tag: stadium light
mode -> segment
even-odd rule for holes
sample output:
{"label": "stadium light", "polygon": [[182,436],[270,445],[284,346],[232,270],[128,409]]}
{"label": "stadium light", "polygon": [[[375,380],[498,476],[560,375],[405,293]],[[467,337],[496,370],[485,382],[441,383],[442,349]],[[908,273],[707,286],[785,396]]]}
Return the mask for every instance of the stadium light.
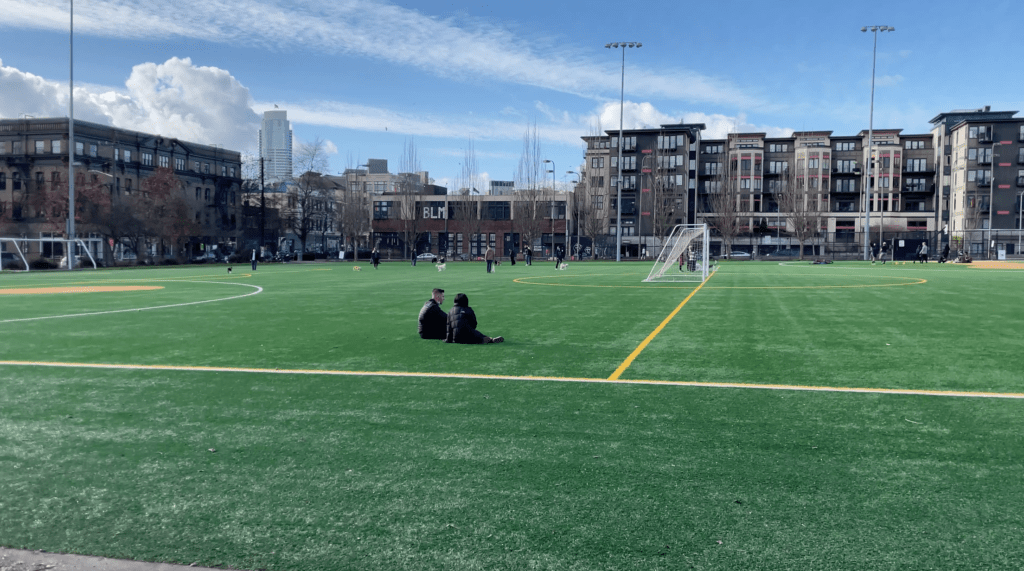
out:
{"label": "stadium light", "polygon": [[[882,25],[868,26],[862,27],[861,32],[871,31],[874,37],[873,46],[871,92],[869,122],[867,171],[864,181],[865,211],[865,222],[863,244],[865,261],[869,260],[870,254],[869,246],[870,230],[871,188],[871,174],[872,152],[874,148],[873,139],[873,111],[875,80],[875,74],[878,32],[896,31],[894,27]],[[881,231],[881,218],[880,220],[880,233]]]}
{"label": "stadium light", "polygon": [[74,176],[75,148],[73,98],[74,83],[73,78],[73,0],[70,0],[69,27],[69,139],[68,147],[69,159],[68,193],[69,204],[67,228],[68,236],[67,258],[69,271],[74,270],[75,250],[75,211],[74,190],[75,174]]}
{"label": "stadium light", "polygon": [[616,239],[616,262],[621,261],[621,249],[622,227],[621,215],[622,193],[622,163],[623,129],[624,87],[624,56],[626,47],[635,48],[643,47],[641,42],[617,42],[604,45],[607,48],[622,48],[622,57],[620,87],[620,128],[618,134],[618,165],[617,188],[617,200]]}

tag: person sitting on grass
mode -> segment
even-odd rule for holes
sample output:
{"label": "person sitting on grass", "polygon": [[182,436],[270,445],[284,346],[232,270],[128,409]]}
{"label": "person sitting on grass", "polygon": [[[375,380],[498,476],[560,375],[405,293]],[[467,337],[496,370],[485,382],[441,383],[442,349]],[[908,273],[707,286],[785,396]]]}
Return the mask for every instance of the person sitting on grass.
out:
{"label": "person sitting on grass", "polygon": [[421,338],[426,339],[445,339],[447,331],[447,316],[440,306],[444,300],[444,290],[439,288],[432,289],[432,297],[424,305],[419,314],[418,323],[418,331]]}
{"label": "person sitting on grass", "polygon": [[468,297],[463,293],[457,293],[454,299],[454,305],[448,315],[445,343],[472,344],[501,343],[505,339],[500,336],[491,338],[477,331],[477,321],[474,310],[468,306]]}

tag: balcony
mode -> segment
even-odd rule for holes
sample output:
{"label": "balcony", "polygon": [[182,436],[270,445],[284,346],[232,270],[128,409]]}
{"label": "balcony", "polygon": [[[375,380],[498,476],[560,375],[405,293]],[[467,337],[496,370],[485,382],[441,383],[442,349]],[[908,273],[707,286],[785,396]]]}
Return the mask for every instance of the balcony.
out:
{"label": "balcony", "polygon": [[902,191],[905,193],[934,193],[935,189],[935,185],[905,185]]}
{"label": "balcony", "polygon": [[979,143],[986,144],[991,144],[993,141],[993,136],[991,132],[987,130],[985,131],[979,131],[977,139]]}
{"label": "balcony", "polygon": [[991,179],[979,179],[975,181],[974,181],[978,187],[989,187],[993,184],[992,183]]}
{"label": "balcony", "polygon": [[1016,186],[1019,187],[1024,187],[1024,176],[1020,176],[1016,178]]}

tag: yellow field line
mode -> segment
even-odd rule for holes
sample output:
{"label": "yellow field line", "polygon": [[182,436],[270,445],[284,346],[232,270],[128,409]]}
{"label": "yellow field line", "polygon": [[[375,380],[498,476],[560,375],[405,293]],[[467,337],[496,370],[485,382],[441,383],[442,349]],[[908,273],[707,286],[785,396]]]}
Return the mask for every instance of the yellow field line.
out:
{"label": "yellow field line", "polygon": [[630,366],[633,361],[642,351],[664,328],[695,294],[710,280],[711,276],[696,288],[659,324],[657,328],[643,340],[640,344],[619,366],[607,380],[617,380],[624,371]]}
{"label": "yellow field line", "polygon": [[389,371],[352,371],[321,369],[280,369],[233,367],[151,365],[133,364],[53,362],[0,360],[0,366],[52,367],[94,369],[242,373],[299,375],[425,378],[566,382],[651,385],[695,387],[802,391],[933,396],[976,398],[991,398],[1024,399],[1024,393],[1012,393],[902,389],[841,387],[715,382],[651,380],[639,379],[631,380],[576,377],[533,376]]}

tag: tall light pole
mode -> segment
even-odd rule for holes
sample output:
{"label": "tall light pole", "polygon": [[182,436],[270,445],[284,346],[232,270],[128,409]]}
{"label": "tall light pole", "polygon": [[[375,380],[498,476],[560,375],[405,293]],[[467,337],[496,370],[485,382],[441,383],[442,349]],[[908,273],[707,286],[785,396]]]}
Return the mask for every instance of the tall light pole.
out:
{"label": "tall light pole", "polygon": [[870,257],[869,243],[870,225],[871,191],[871,168],[872,152],[874,147],[873,140],[873,110],[877,45],[877,32],[895,32],[895,27],[883,25],[874,25],[869,27],[861,27],[862,32],[872,31],[874,37],[873,44],[872,71],[869,124],[868,147],[868,166],[864,184],[865,208],[865,223],[863,243],[864,253],[864,260],[867,261]]}
{"label": "tall light pole", "polygon": [[554,204],[555,204],[555,176],[556,168],[554,160],[544,159],[543,163],[551,163],[552,169],[545,171],[552,174],[552,182],[551,193],[552,193],[550,205],[551,227],[551,235],[552,248],[551,252],[554,256],[555,250],[554,228],[555,210]]}
{"label": "tall light pole", "polygon": [[616,233],[616,262],[621,261],[621,245],[622,229],[621,214],[622,192],[622,161],[623,139],[623,119],[624,97],[624,55],[626,47],[635,48],[643,47],[640,42],[617,42],[604,45],[609,49],[622,47],[621,81],[620,79],[620,128],[618,134],[618,161],[617,192],[617,210]]}
{"label": "tall light pole", "polygon": [[75,213],[74,190],[75,174],[74,176],[75,151],[73,95],[73,0],[70,0],[69,31],[69,148],[69,172],[68,179],[69,189],[68,240],[68,251],[67,255],[69,272],[74,269],[75,253]]}
{"label": "tall light pole", "polygon": [[[575,186],[573,191],[574,217],[576,223],[577,245],[575,249],[575,253],[577,257],[577,261],[581,260],[580,251],[580,236],[579,217],[580,211],[576,193],[576,188]],[[581,174],[579,172],[570,170],[565,173],[577,176],[576,185],[578,186],[582,180]],[[566,232],[568,236],[568,223],[567,221]]]}
{"label": "tall light pole", "polygon": [[988,243],[987,250],[989,260],[992,256],[992,245],[993,227],[994,189],[996,186],[995,175],[998,164],[996,161],[995,147],[1011,143],[1008,141],[1002,141],[1000,142],[994,141],[991,146],[991,167],[989,185],[990,192],[988,209]]}

